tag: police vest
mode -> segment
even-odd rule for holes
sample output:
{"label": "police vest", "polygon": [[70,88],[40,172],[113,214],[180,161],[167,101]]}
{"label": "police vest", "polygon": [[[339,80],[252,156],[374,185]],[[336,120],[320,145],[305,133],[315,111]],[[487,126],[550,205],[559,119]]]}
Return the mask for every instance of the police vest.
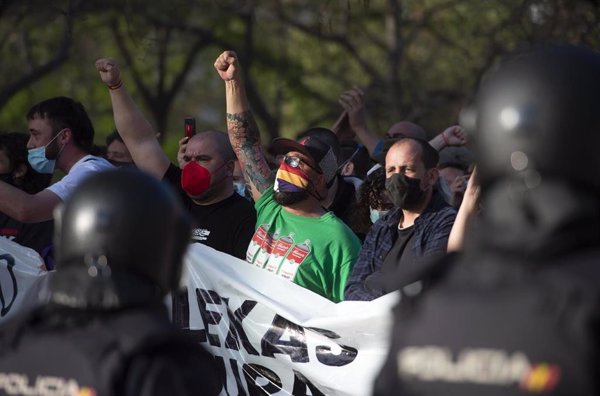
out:
{"label": "police vest", "polygon": [[125,394],[119,389],[123,388],[129,362],[134,356],[148,352],[159,347],[165,350],[189,349],[190,346],[170,324],[166,318],[149,310],[128,310],[123,312],[94,316],[84,312],[65,315],[61,312],[52,313],[43,308],[23,317],[18,318],[0,328],[0,395],[59,395],[96,396]]}
{"label": "police vest", "polygon": [[395,312],[395,323],[390,354],[376,382],[374,395],[459,395],[463,396],[510,395],[599,395],[600,317],[600,253],[595,251],[545,263],[531,263],[517,262],[515,257],[480,253],[457,262],[442,262],[434,276],[439,278],[429,289],[411,296],[407,287]]}

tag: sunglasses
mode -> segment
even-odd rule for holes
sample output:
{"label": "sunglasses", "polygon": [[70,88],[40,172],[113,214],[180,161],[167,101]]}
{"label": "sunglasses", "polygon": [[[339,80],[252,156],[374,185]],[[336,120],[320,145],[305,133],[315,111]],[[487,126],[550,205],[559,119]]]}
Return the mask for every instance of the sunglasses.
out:
{"label": "sunglasses", "polygon": [[316,168],[307,162],[296,156],[290,156],[286,155],[285,157],[284,155],[284,162],[288,165],[293,168],[298,168],[301,162],[302,163],[303,163],[315,171],[319,173],[322,173],[322,171]]}

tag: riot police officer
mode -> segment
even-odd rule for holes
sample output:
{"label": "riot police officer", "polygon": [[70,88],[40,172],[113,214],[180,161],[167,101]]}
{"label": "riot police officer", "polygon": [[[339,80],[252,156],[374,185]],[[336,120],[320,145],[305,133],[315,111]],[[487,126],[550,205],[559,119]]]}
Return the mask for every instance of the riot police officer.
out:
{"label": "riot police officer", "polygon": [[128,170],[112,170],[92,175],[82,183],[63,207],[55,211],[55,226],[56,272],[49,281],[50,297],[49,303],[6,324],[0,330],[0,394],[21,395],[217,395],[221,389],[220,372],[215,367],[212,357],[197,344],[189,341],[170,324],[164,300],[165,296],[178,286],[184,252],[189,240],[190,224],[186,214],[169,188],[144,173]]}
{"label": "riot police officer", "polygon": [[510,56],[484,76],[475,105],[476,130],[475,135],[482,195],[482,212],[462,254],[457,257],[446,257],[431,274],[423,275],[422,282],[431,286],[420,293],[403,288],[401,301],[396,309],[390,354],[374,385],[374,395],[523,395],[539,393],[550,395],[599,395],[598,355],[600,232],[600,157],[597,153],[600,143],[600,55],[586,48],[562,45],[546,45]]}

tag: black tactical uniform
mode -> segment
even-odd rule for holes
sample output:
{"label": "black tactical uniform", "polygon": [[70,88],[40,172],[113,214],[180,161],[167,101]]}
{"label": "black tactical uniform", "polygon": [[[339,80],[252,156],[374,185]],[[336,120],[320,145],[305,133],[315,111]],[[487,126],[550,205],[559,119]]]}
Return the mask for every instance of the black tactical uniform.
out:
{"label": "black tactical uniform", "polygon": [[189,240],[190,226],[184,210],[168,187],[139,171],[115,170],[96,174],[85,180],[55,217],[56,272],[50,280],[51,303],[18,317],[0,327],[0,395],[77,395],[81,396],[106,395],[217,395],[222,387],[221,375],[212,357],[198,345],[188,340],[170,324],[164,302],[165,295],[177,286],[180,277],[182,256]]}
{"label": "black tactical uniform", "polygon": [[475,132],[482,193],[482,212],[475,231],[470,234],[465,250],[460,256],[447,257],[421,280],[430,287],[417,294],[413,285],[403,288],[402,299],[395,311],[395,323],[390,354],[374,385],[374,395],[550,395],[600,395],[599,341],[600,337],[600,157],[597,153],[600,142],[600,55],[583,48],[549,45],[510,57],[484,77],[476,106],[477,127]]}

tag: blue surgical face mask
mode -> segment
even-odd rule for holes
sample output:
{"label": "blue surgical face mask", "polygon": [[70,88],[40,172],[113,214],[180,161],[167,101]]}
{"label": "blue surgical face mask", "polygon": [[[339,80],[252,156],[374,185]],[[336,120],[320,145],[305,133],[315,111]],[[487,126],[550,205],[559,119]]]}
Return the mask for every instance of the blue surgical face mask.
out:
{"label": "blue surgical face mask", "polygon": [[31,166],[36,172],[44,174],[52,174],[54,170],[56,160],[51,160],[46,157],[46,148],[61,134],[63,130],[61,131],[44,146],[43,146],[28,150],[28,160]]}
{"label": "blue surgical face mask", "polygon": [[235,192],[239,195],[243,197],[245,197],[246,189],[246,184],[243,182],[235,182],[233,183]]}
{"label": "blue surgical face mask", "polygon": [[374,209],[371,207],[369,207],[370,211],[370,217],[371,221],[373,224],[390,211],[388,210],[378,210]]}
{"label": "blue surgical face mask", "polygon": [[46,146],[42,146],[37,148],[31,149],[28,152],[28,160],[31,166],[36,172],[44,174],[52,174],[54,170],[55,166],[55,160],[50,160],[45,157]]}

